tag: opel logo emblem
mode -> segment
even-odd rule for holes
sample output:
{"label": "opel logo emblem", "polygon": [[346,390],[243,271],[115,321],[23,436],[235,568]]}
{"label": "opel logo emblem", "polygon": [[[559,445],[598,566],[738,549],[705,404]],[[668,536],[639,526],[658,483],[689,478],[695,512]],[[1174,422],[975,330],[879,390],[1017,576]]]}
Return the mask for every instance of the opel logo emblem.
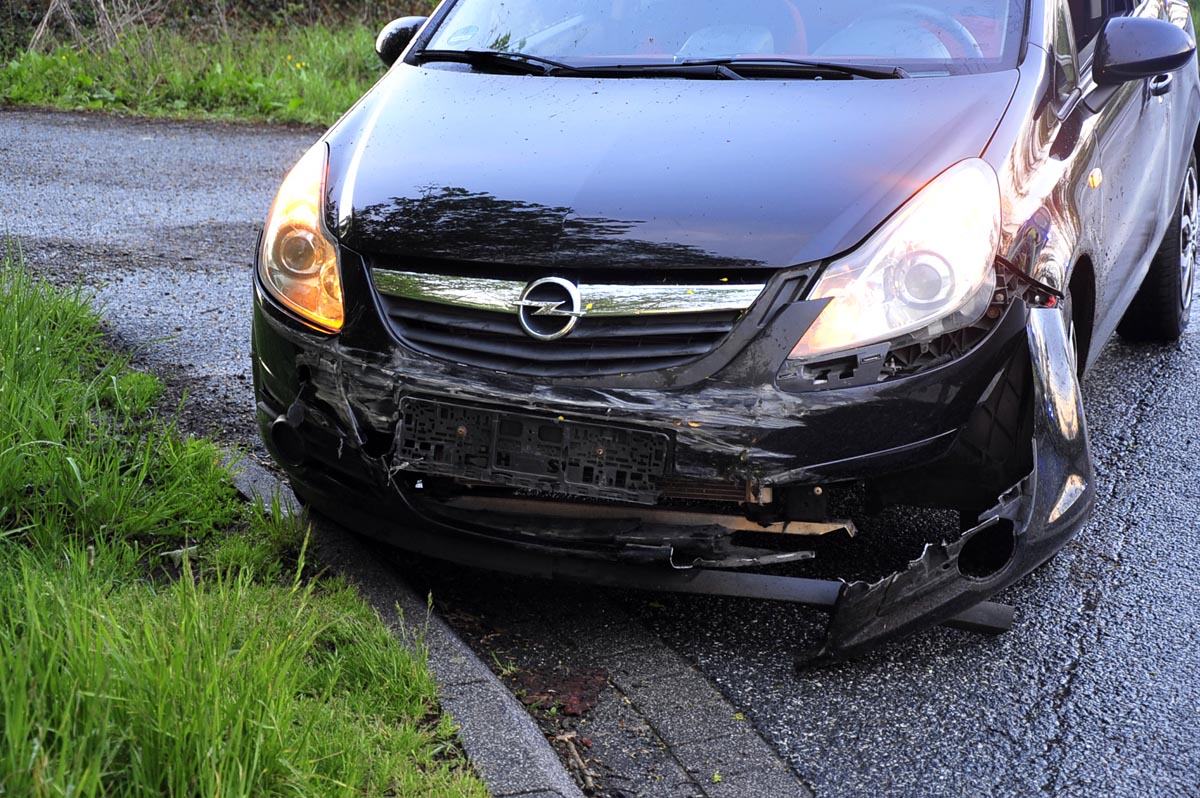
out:
{"label": "opel logo emblem", "polygon": [[554,341],[562,338],[574,330],[580,318],[585,314],[579,289],[571,282],[561,277],[549,277],[537,280],[526,286],[517,302],[519,322],[523,330],[530,336],[541,341]]}

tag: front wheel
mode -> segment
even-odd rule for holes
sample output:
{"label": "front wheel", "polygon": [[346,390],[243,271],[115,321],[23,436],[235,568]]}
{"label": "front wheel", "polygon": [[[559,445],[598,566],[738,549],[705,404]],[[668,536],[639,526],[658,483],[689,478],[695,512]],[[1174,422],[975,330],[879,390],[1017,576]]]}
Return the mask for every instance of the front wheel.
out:
{"label": "front wheel", "polygon": [[1125,338],[1136,341],[1174,342],[1179,339],[1188,324],[1195,287],[1197,257],[1200,253],[1200,186],[1195,152],[1190,157],[1181,193],[1174,214],[1142,285],[1118,326],[1118,332]]}

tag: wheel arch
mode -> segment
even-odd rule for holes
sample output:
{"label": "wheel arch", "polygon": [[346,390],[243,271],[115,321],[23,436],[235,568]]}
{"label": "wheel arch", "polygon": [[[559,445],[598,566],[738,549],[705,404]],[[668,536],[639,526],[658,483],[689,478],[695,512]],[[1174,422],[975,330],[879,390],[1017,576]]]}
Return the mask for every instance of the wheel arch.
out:
{"label": "wheel arch", "polygon": [[1071,297],[1072,313],[1079,357],[1078,370],[1081,377],[1092,361],[1091,352],[1095,322],[1096,304],[1096,279],[1094,266],[1089,256],[1085,254],[1077,258],[1070,271],[1068,278],[1068,290]]}

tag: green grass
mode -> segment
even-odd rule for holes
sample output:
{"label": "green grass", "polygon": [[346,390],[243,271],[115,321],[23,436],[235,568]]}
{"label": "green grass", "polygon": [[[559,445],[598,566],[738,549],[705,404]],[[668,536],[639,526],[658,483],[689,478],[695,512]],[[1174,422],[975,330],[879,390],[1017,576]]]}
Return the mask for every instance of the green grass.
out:
{"label": "green grass", "polygon": [[321,124],[331,124],[383,74],[383,66],[373,51],[376,31],[359,24],[336,29],[323,26],[242,30],[210,40],[194,40],[176,31],[159,28],[131,30],[108,52],[94,52],[63,46],[47,54],[24,52],[0,67],[0,103],[69,109],[109,110],[143,115]]}
{"label": "green grass", "polygon": [[[374,54],[374,38],[379,30],[357,22],[333,26],[322,24],[301,25],[297,24],[256,29],[233,27],[222,34],[195,36],[161,26],[130,28],[110,52],[62,46],[49,54],[22,52],[0,67],[0,103],[67,109],[111,110],[147,116],[287,122],[329,126],[383,74],[383,67]],[[425,10],[431,2],[413,0],[408,11]],[[1193,13],[1200,17],[1200,0],[1189,0]]]}
{"label": "green grass", "polygon": [[[374,54],[373,42],[378,29],[356,22],[333,26],[322,23],[303,25],[287,14],[291,24],[260,28],[234,26],[214,35],[211,28],[195,26],[196,36],[167,27],[135,27],[126,31],[111,52],[63,46],[49,53],[22,52],[0,67],[0,104],[43,106],[67,110],[106,110],[149,116],[281,122],[330,125],[380,77],[384,69]],[[428,13],[429,0],[411,0],[406,4],[408,13]],[[1200,15],[1200,0],[1189,0],[1194,15]]]}
{"label": "green grass", "polygon": [[[264,514],[238,501],[212,443],[184,438],[151,414],[161,389],[154,377],[132,371],[102,345],[99,323],[78,292],[62,293],[33,281],[12,254],[0,260],[0,653],[0,795],[63,798],[342,796],[485,796],[457,751],[448,719],[438,715],[435,690],[422,653],[399,646],[370,609],[341,581],[313,577],[305,563],[305,526],[274,511]],[[196,552],[177,565],[163,553],[183,547]]]}

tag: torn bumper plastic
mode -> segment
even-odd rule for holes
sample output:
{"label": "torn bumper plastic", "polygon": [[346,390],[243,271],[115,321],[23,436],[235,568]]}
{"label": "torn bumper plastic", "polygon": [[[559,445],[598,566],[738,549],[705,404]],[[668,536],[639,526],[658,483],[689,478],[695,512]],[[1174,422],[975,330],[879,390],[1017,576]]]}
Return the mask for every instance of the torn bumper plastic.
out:
{"label": "torn bumper plastic", "polygon": [[[1020,326],[1002,325],[993,348],[984,347],[974,363],[962,367],[962,383],[918,391],[907,399],[889,387],[873,398],[871,409],[890,409],[907,401],[901,412],[920,419],[914,401],[972,406],[988,380],[1010,362],[1023,329],[1032,370],[1034,404],[1033,471],[1002,495],[976,526],[951,544],[931,546],[908,569],[874,584],[851,584],[729,570],[773,561],[767,553],[733,547],[728,528],[595,517],[556,518],[531,514],[487,515],[415,492],[396,467],[397,442],[390,433],[372,440],[364,415],[397,422],[399,385],[365,360],[295,343],[300,339],[260,307],[256,317],[256,384],[260,400],[260,425],[272,454],[288,470],[297,493],[316,509],[356,530],[417,552],[491,570],[619,587],[780,600],[833,610],[826,641],[808,658],[826,660],[854,657],[888,641],[937,623],[991,633],[1011,625],[1012,609],[986,600],[1034,569],[1068,541],[1086,519],[1093,500],[1092,474],[1081,399],[1069,342],[1058,311],[1036,307],[1012,318]],[[950,448],[954,435],[941,434],[869,459],[873,469],[918,466]],[[705,455],[735,457],[734,434],[719,440],[710,427],[690,434],[707,436]],[[790,468],[783,456],[763,450],[780,475],[813,476],[818,470]],[[832,419],[849,410],[828,393],[820,412]],[[295,396],[274,396],[263,386],[294,382],[300,385]],[[449,397],[469,394],[468,383],[435,385]],[[771,440],[787,441],[790,433],[776,417]],[[793,430],[810,435],[819,415],[815,412]],[[830,474],[859,466],[848,461],[820,469]],[[321,456],[308,457],[310,446],[324,447]],[[294,369],[293,375],[273,374],[271,369]],[[344,388],[349,382],[358,386],[352,397]],[[285,354],[260,351],[278,345]]]}
{"label": "torn bumper plastic", "polygon": [[854,583],[842,585],[824,644],[808,656],[815,660],[852,658],[894,638],[953,618],[1028,574],[1058,551],[1086,522],[1094,502],[1094,480],[1081,396],[1073,354],[1060,312],[1039,307],[1030,311],[1028,334],[1034,381],[1034,472],[1003,496],[995,507],[981,517],[980,523],[952,544],[927,547],[922,557],[906,569],[874,584]]}

